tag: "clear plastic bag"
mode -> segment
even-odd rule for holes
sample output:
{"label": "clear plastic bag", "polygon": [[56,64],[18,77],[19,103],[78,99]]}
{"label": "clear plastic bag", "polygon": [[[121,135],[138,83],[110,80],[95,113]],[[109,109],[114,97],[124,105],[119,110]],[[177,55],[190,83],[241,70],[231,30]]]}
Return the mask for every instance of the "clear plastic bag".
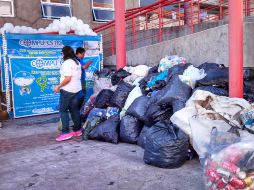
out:
{"label": "clear plastic bag", "polygon": [[209,146],[210,151],[206,159],[203,163],[204,167],[205,186],[207,190],[218,190],[222,189],[225,190],[243,189],[250,190],[254,189],[254,140],[253,136],[249,133],[241,131],[240,130],[240,134],[236,128],[232,128],[227,132],[218,132],[216,128],[214,128],[211,134],[211,138]]}
{"label": "clear plastic bag", "polygon": [[167,56],[161,59],[159,64],[158,71],[158,72],[162,72],[167,70],[175,65],[185,63],[187,62],[185,58],[181,57],[180,57],[177,55],[173,55],[171,56]]}

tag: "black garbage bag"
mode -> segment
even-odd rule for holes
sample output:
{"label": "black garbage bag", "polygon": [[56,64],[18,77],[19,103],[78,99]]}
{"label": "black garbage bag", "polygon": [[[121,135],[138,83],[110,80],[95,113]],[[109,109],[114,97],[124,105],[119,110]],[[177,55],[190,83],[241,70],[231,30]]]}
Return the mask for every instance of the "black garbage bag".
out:
{"label": "black garbage bag", "polygon": [[243,98],[244,96],[244,99],[251,103],[253,103],[254,101],[254,94],[252,93],[244,93]]}
{"label": "black garbage bag", "polygon": [[119,70],[112,74],[111,77],[111,82],[113,86],[117,84],[121,81],[126,77],[132,74],[130,74],[130,73],[123,69],[119,69]]}
{"label": "black garbage bag", "polygon": [[149,135],[147,135],[146,140],[145,150],[143,159],[145,163],[151,165],[163,168],[175,168],[179,167],[183,165],[186,159],[188,154],[189,140],[187,135],[180,129],[169,121],[161,121],[152,126],[149,130]]}
{"label": "black garbage bag", "polygon": [[111,96],[115,93],[111,90],[107,89],[102,89],[104,90],[100,91],[96,98],[95,103],[95,107],[98,108],[107,108],[109,106],[111,98],[113,97]]}
{"label": "black garbage bag", "polygon": [[195,86],[218,86],[227,89],[228,87],[229,79],[229,75],[228,68],[219,68],[217,69],[211,69],[206,71],[206,75],[207,74],[203,79],[197,81],[197,85]]}
{"label": "black garbage bag", "polygon": [[129,107],[126,112],[126,114],[133,116],[137,118],[142,121],[146,120],[145,119],[145,116],[147,109],[149,105],[148,103],[149,99],[150,98],[146,96],[143,96],[136,98],[133,102]]}
{"label": "black garbage bag", "polygon": [[103,68],[103,69],[95,71],[94,74],[100,78],[104,78],[109,76],[111,73],[113,71],[107,68]]}
{"label": "black garbage bag", "polygon": [[182,64],[174,65],[173,67],[169,68],[168,72],[168,76],[166,80],[168,83],[172,77],[175,76],[182,75],[186,68],[187,69],[191,64],[189,63],[185,63],[187,64]]}
{"label": "black garbage bag", "polygon": [[225,68],[225,65],[221,64],[213,63],[210,63],[206,62],[198,66],[198,69],[204,69],[206,73],[208,70],[213,70],[213,69],[217,70],[218,69]]}
{"label": "black garbage bag", "polygon": [[149,69],[148,74],[149,75],[153,73],[157,74],[158,73],[158,69],[159,65],[157,65]]}
{"label": "black garbage bag", "polygon": [[147,88],[147,83],[152,80],[152,78],[157,76],[158,74],[158,67],[160,65],[155,66],[149,69],[148,74],[148,75],[139,81],[139,86],[143,95],[147,95],[148,93],[152,91],[152,89]]}
{"label": "black garbage bag", "polygon": [[110,101],[110,107],[117,107],[121,109],[123,107],[124,107],[125,102],[129,94],[132,90],[135,87],[127,83],[123,82],[121,82],[118,86],[116,90],[113,94]]}
{"label": "black garbage bag", "polygon": [[178,111],[184,108],[185,108],[185,102],[184,102],[180,100],[175,100],[177,101],[173,101],[172,104],[173,114]]}
{"label": "black garbage bag", "polygon": [[145,125],[150,126],[151,126],[157,122],[163,120],[169,119],[172,115],[173,114],[172,107],[168,106],[162,107],[164,106],[159,106],[155,104],[150,104],[145,115],[145,119],[144,121]]}
{"label": "black garbage bag", "polygon": [[142,129],[143,125],[143,123],[136,118],[132,116],[128,115],[126,115],[121,119],[120,130],[120,138],[123,142],[135,144],[137,143],[139,135]]}
{"label": "black garbage bag", "polygon": [[254,80],[250,80],[252,81],[244,81],[244,92],[247,93],[253,93],[254,91]]}
{"label": "black garbage bag", "polygon": [[111,116],[105,121],[101,123],[89,133],[89,139],[95,140],[108,142],[116,144],[119,142],[120,118],[119,116]]}
{"label": "black garbage bag", "polygon": [[147,95],[148,93],[152,91],[152,89],[147,88],[147,83],[151,80],[152,80],[153,77],[157,76],[157,73],[151,73],[149,74],[145,77],[139,81],[139,86],[143,95]]}
{"label": "black garbage bag", "polygon": [[197,90],[202,90],[207,91],[219,96],[229,96],[228,91],[224,89],[212,86],[201,86],[203,87],[198,87],[193,90],[192,94]]}
{"label": "black garbage bag", "polygon": [[243,71],[244,80],[248,80],[246,81],[253,80],[254,78],[254,69],[252,68],[244,68]]}
{"label": "black garbage bag", "polygon": [[149,135],[149,130],[150,128],[146,126],[144,126],[141,131],[139,136],[137,144],[144,149],[145,149],[146,139],[147,135]]}
{"label": "black garbage bag", "polygon": [[87,140],[89,139],[89,135],[92,130],[98,126],[101,122],[105,121],[105,118],[97,116],[95,116],[91,119],[86,121],[82,129],[82,139],[86,141]]}
{"label": "black garbage bag", "polygon": [[84,101],[82,107],[80,111],[80,115],[82,123],[83,122],[85,122],[90,112],[94,107],[95,97],[93,97],[91,96],[88,100],[88,101],[84,103]]}
{"label": "black garbage bag", "polygon": [[176,77],[171,79],[169,83],[161,90],[157,93],[159,94],[161,98],[157,101],[157,105],[161,105],[170,103],[174,101],[179,100],[183,102],[186,102],[189,98],[191,94],[192,90],[192,88],[186,84],[181,81],[178,76]]}
{"label": "black garbage bag", "polygon": [[249,80],[244,80],[244,96],[243,94],[244,99],[246,99],[248,101],[252,103],[253,101],[254,103],[254,92],[253,94],[254,90],[254,80],[251,80],[247,81]]}
{"label": "black garbage bag", "polygon": [[164,87],[165,87],[167,83],[165,82],[167,81],[161,80],[157,80],[153,86],[152,85],[152,90],[160,90]]}

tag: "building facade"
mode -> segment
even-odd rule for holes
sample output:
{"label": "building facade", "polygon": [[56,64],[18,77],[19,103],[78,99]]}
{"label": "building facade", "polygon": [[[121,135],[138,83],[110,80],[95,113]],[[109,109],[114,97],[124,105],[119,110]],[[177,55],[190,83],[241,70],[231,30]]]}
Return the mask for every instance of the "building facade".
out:
{"label": "building facade", "polygon": [[[50,24],[54,20],[52,19],[57,19],[62,16],[74,16],[81,20],[85,23],[90,25],[92,28],[113,19],[114,17],[114,0],[0,0],[0,28],[6,23],[12,23],[13,25],[26,26],[32,27],[37,29],[40,28],[44,28]],[[126,0],[125,7],[127,9],[135,8],[139,6],[139,0]]]}

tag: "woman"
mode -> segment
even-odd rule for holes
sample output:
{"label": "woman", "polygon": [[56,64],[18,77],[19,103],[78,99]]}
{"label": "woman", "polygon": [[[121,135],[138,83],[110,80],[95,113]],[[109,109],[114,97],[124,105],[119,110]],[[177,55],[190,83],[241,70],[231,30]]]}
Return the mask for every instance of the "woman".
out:
{"label": "woman", "polygon": [[[60,71],[61,78],[60,79],[60,84],[53,90],[57,93],[60,92],[59,111],[62,124],[62,134],[56,138],[56,141],[62,141],[67,140],[75,136],[82,136],[81,127],[80,108],[82,104],[83,96],[81,84],[81,65],[76,58],[74,51],[70,46],[65,46],[62,50],[62,54],[64,61],[61,66]],[[69,115],[68,111],[70,111],[73,122],[74,123],[73,132],[69,132]]]}

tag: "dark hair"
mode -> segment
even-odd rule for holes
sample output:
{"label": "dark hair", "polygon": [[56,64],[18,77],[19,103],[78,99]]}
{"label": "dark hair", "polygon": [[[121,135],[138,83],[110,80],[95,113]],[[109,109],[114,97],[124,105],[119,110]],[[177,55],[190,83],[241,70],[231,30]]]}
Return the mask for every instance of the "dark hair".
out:
{"label": "dark hair", "polygon": [[64,61],[68,59],[71,59],[76,62],[76,63],[78,66],[79,62],[77,59],[75,53],[74,55],[74,51],[72,47],[68,46],[64,46],[62,49],[63,57]]}
{"label": "dark hair", "polygon": [[85,53],[85,49],[82,47],[78,47],[76,50],[76,55],[79,54]]}

